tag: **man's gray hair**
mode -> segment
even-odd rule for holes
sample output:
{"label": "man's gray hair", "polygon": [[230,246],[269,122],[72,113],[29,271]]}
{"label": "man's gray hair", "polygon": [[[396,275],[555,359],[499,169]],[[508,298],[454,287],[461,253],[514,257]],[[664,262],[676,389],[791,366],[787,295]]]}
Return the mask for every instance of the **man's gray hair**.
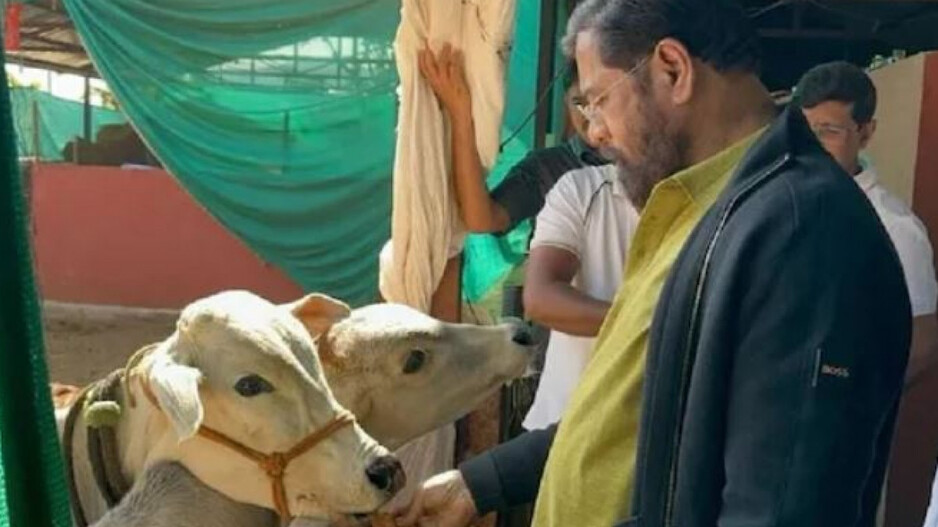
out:
{"label": "man's gray hair", "polygon": [[718,71],[739,71],[754,72],[758,70],[760,57],[758,36],[754,26],[736,0],[586,0],[576,7],[569,20],[566,34],[562,42],[563,51],[569,57],[574,57],[578,37],[587,31],[596,35],[601,61],[606,65],[629,69],[643,56],[649,54],[661,39],[670,37],[682,42],[692,56],[708,64]]}

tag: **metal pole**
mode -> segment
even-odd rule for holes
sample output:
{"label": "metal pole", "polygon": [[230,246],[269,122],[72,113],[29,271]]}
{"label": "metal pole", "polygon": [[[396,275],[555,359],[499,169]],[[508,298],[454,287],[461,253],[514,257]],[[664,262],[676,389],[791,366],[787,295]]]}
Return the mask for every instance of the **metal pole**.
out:
{"label": "metal pole", "polygon": [[83,135],[85,140],[90,141],[92,140],[92,112],[91,99],[91,90],[90,77],[85,75],[84,82],[85,87],[83,113]]}
{"label": "metal pole", "polygon": [[284,113],[283,124],[282,142],[283,150],[282,164],[281,171],[281,175],[287,174],[288,170],[290,143],[291,112],[291,111],[287,109]]}
{"label": "metal pole", "polygon": [[[541,0],[540,5],[538,60],[536,101],[547,91],[554,74],[554,59],[556,48],[555,38],[557,18],[557,0]],[[551,104],[542,104],[536,109],[535,118],[535,136],[534,140],[535,148],[544,148],[551,116]]]}
{"label": "metal pole", "polygon": [[33,98],[31,106],[32,134],[32,152],[34,160],[38,162],[40,158],[40,147],[41,149],[40,140],[40,124],[38,104],[37,100]]}
{"label": "metal pole", "polygon": [[295,43],[293,47],[293,72],[294,76],[299,75],[299,44]]}
{"label": "metal pole", "polygon": [[[564,141],[568,123],[567,110],[565,102],[565,82],[557,81],[554,86],[553,92],[549,98],[551,102],[551,115],[549,127],[553,142],[547,142],[545,146],[553,146]],[[555,42],[561,42],[565,29],[565,22],[568,18],[574,4],[573,0],[562,0],[558,2],[555,29]],[[553,61],[555,76],[566,66],[567,60],[559,53],[554,53]]]}

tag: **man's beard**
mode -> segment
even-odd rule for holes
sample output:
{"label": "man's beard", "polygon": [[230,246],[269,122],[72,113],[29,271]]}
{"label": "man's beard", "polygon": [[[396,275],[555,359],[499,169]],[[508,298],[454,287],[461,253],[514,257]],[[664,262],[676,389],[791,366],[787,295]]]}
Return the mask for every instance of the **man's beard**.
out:
{"label": "man's beard", "polygon": [[629,159],[620,151],[608,152],[616,162],[619,177],[631,202],[639,209],[644,208],[656,184],[688,166],[687,159],[688,141],[686,135],[670,126],[666,118],[654,103],[652,97],[645,92],[639,104],[639,113],[637,121],[632,128],[637,146],[635,150],[639,158]]}

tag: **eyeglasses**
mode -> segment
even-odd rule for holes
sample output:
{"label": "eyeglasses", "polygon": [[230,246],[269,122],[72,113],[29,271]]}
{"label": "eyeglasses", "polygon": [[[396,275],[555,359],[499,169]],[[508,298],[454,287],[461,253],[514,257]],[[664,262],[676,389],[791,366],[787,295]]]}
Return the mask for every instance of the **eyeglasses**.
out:
{"label": "eyeglasses", "polygon": [[650,57],[646,56],[630,69],[623,74],[624,75],[605,89],[590,102],[584,100],[574,101],[577,110],[589,121],[593,121],[599,118],[602,107],[611,92],[622,83],[641,69],[644,65],[648,63]]}
{"label": "eyeglasses", "polygon": [[858,125],[839,125],[831,123],[823,123],[815,125],[811,125],[811,129],[819,140],[826,141],[834,140],[835,141],[843,140],[850,132],[859,130],[860,126]]}

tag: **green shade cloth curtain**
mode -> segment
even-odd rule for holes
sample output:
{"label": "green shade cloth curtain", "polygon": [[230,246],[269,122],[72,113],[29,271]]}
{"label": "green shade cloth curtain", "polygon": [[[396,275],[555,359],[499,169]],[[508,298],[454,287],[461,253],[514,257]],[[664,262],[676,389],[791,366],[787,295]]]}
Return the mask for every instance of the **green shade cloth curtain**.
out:
{"label": "green shade cloth curtain", "polygon": [[0,462],[0,527],[68,527],[71,523],[63,474],[62,463],[53,415],[43,348],[38,299],[32,273],[32,265],[28,234],[26,207],[17,161],[9,94],[4,73],[0,96],[0,165],[3,173],[0,179]]}
{"label": "green shade cloth curtain", "polygon": [[[330,293],[357,305],[373,301],[376,297],[378,252],[389,235],[397,78],[391,46],[399,20],[399,1],[383,0],[64,0],[64,4],[98,70],[121,102],[121,108],[156,155],[189,192],[208,211],[263,258],[282,269],[306,290]],[[534,107],[539,0],[520,0],[517,12],[515,45],[509,70],[509,93],[503,138],[508,136]],[[469,242],[465,292],[472,299],[491,287],[519,260],[520,234],[500,241],[486,236]],[[533,128],[529,124],[506,148],[492,181],[502,178],[505,169],[524,154],[533,142]]]}
{"label": "green shade cloth curtain", "polygon": [[379,0],[66,0],[64,4],[99,72],[116,95],[123,110],[152,150],[186,189],[209,212],[262,257],[282,269],[306,290],[325,292],[358,304],[374,300],[377,280],[377,252],[389,233],[390,187],[397,81],[390,44],[399,18],[397,1]]}

